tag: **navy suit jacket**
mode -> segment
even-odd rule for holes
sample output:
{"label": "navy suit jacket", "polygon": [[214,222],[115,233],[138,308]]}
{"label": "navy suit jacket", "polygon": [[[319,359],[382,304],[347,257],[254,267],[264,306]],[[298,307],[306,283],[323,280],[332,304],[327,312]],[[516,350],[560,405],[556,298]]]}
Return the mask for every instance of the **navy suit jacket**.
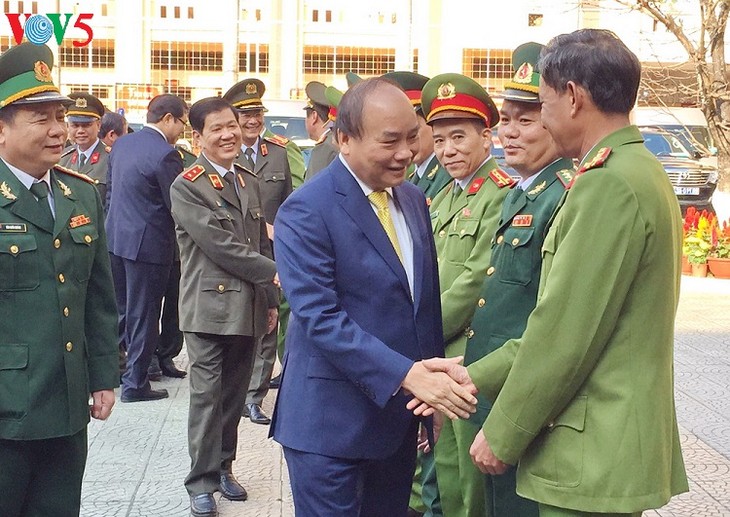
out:
{"label": "navy suit jacket", "polygon": [[107,184],[107,210],[106,227],[109,251],[115,255],[131,260],[161,265],[172,264],[175,247],[174,223],[170,211],[170,185],[183,169],[181,155],[156,130],[145,127],[139,131],[120,138],[114,145],[110,154]]}
{"label": "navy suit jacket", "polygon": [[398,388],[415,360],[444,355],[436,255],[425,198],[416,186],[406,182],[393,189],[394,198],[404,215],[412,237],[414,250],[414,295],[412,300],[405,272],[369,201],[356,181],[338,158],[314,178],[295,191],[279,209],[275,223],[275,256],[282,287],[291,306],[281,386],[274,413],[271,434],[282,445],[296,450],[343,458],[381,459],[393,454],[402,443],[414,417],[405,407],[409,397]]}

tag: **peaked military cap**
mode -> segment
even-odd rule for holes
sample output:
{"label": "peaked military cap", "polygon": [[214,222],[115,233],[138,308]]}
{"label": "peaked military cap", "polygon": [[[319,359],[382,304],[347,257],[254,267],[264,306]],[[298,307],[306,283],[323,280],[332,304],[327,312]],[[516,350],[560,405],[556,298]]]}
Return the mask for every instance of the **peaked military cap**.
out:
{"label": "peaked military cap", "polygon": [[69,122],[75,122],[79,123],[90,122],[94,120],[100,120],[104,114],[105,110],[101,101],[95,96],[85,92],[73,92],[68,97],[75,102],[68,107],[67,116]]}
{"label": "peaked military cap", "polygon": [[422,92],[422,108],[426,116],[426,120],[429,124],[437,120],[449,118],[478,118],[484,120],[488,128],[492,128],[498,123],[499,119],[498,111],[493,101],[484,88],[472,79],[461,74],[451,73],[436,75],[424,85]]}
{"label": "peaked military cap", "polygon": [[421,109],[422,93],[423,88],[430,78],[413,72],[405,71],[397,71],[395,72],[390,72],[383,75],[382,78],[387,79],[399,85],[405,92],[415,109],[417,110]]}
{"label": "peaked military cap", "polygon": [[515,73],[512,79],[505,84],[504,98],[508,100],[535,103],[539,103],[539,83],[540,75],[537,68],[537,64],[543,45],[533,42],[528,42],[517,47],[512,54],[512,62]]}
{"label": "peaked military cap", "polygon": [[348,87],[349,88],[362,81],[364,79],[352,71],[350,71],[346,73],[346,79]]}
{"label": "peaked military cap", "polygon": [[336,120],[337,113],[337,109],[342,98],[345,93],[333,86],[328,86],[325,91],[325,94],[329,104],[330,109],[328,117],[332,121]]}
{"label": "peaked military cap", "polygon": [[305,87],[305,91],[308,98],[308,102],[304,109],[313,108],[317,105],[324,109],[328,109],[330,105],[325,93],[327,86],[318,81],[310,81]]}
{"label": "peaked military cap", "polygon": [[54,85],[51,73],[53,65],[53,54],[48,46],[26,42],[11,48],[0,55],[0,109],[10,104],[26,104],[46,102],[59,102],[66,104],[71,102],[69,98],[60,94],[60,90]]}
{"label": "peaked military cap", "polygon": [[265,85],[261,80],[254,78],[247,78],[235,84],[224,94],[223,99],[232,104],[234,108],[240,111],[260,110],[267,111],[261,99],[265,91]]}

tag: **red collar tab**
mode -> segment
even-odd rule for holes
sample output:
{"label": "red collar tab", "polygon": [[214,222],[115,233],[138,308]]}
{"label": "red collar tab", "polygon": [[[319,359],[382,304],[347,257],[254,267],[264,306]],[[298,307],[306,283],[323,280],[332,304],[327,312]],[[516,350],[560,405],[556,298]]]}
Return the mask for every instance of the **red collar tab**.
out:
{"label": "red collar tab", "polygon": [[198,164],[192,167],[183,173],[183,178],[190,181],[194,181],[206,170],[202,165]]}

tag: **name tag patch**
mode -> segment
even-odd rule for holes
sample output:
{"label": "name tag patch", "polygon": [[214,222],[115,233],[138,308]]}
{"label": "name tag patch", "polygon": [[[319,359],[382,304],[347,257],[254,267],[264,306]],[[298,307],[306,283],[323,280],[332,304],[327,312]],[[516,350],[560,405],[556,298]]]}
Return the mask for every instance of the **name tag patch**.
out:
{"label": "name tag patch", "polygon": [[521,215],[518,215],[514,217],[512,222],[512,226],[517,227],[527,227],[531,226],[533,216],[530,214],[525,214]]}
{"label": "name tag patch", "polygon": [[25,223],[0,223],[0,232],[5,233],[27,233],[27,227]]}

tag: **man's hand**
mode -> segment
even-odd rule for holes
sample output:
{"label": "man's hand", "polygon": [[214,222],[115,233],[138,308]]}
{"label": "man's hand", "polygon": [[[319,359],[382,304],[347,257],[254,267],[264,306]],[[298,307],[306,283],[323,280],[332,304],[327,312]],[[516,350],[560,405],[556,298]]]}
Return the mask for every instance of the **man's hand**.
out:
{"label": "man's hand", "polygon": [[96,419],[101,420],[106,420],[110,414],[115,402],[115,395],[113,390],[100,390],[92,393],[93,404],[90,409],[91,416]]}
{"label": "man's hand", "polygon": [[[431,372],[442,372],[447,374],[470,393],[474,395],[478,392],[469,375],[465,367],[461,366],[462,356],[450,358],[433,358],[422,361],[423,365]],[[407,405],[407,408],[413,411],[416,416],[429,416],[435,414],[435,409],[417,398],[413,398]]]}
{"label": "man's hand", "polygon": [[277,325],[278,319],[278,308],[269,308],[267,312],[267,334],[271,333]]}
{"label": "man's hand", "polygon": [[281,285],[278,273],[275,273],[273,280],[273,284],[278,288],[281,288]]}
{"label": "man's hand", "polygon": [[445,415],[453,420],[460,418],[467,418],[476,411],[477,400],[469,390],[443,372],[432,372],[424,365],[424,361],[418,361],[412,366],[400,386],[412,394],[418,401],[410,400],[407,406],[412,411],[417,405],[420,409],[422,403],[428,406],[432,411],[426,410],[414,414],[432,415],[434,410],[442,411]]}
{"label": "man's hand", "polygon": [[[418,445],[417,443],[417,448],[425,453],[431,452],[431,447],[428,441],[428,434],[426,429],[422,423],[419,429]],[[434,445],[438,441],[443,424],[443,415],[439,412],[435,412],[433,416],[433,429]]]}
{"label": "man's hand", "polygon": [[269,240],[272,241],[274,240],[274,226],[271,224],[267,222],[266,225],[266,229]]}
{"label": "man's hand", "polygon": [[507,470],[509,466],[498,459],[494,454],[481,429],[477,434],[470,448],[470,455],[475,466],[484,474],[498,475],[502,474]]}

